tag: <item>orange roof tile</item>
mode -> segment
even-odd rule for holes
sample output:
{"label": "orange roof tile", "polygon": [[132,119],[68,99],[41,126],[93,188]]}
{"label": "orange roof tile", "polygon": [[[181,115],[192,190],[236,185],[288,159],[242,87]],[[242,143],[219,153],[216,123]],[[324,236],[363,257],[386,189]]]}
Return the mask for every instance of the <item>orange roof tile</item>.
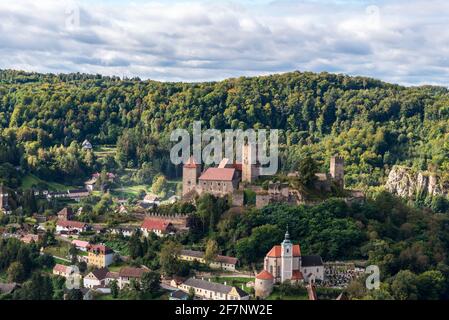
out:
{"label": "orange roof tile", "polygon": [[270,280],[274,279],[273,275],[267,271],[265,270],[262,271],[258,274],[256,275],[256,279],[263,280]]}
{"label": "orange roof tile", "polygon": [[220,181],[232,181],[234,177],[236,169],[232,168],[208,168],[199,178],[199,180]]}
{"label": "orange roof tile", "polygon": [[[270,257],[281,257],[281,247],[280,245],[276,245],[268,252],[267,256]],[[297,245],[293,245],[293,255],[294,257],[298,257],[301,256],[300,247],[300,246],[298,243]]]}

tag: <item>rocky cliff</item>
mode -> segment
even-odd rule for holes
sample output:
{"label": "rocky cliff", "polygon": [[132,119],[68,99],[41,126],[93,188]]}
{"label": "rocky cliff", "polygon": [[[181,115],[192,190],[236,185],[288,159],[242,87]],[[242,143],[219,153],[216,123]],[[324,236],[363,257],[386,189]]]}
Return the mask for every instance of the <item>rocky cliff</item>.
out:
{"label": "rocky cliff", "polygon": [[401,166],[394,166],[390,172],[385,186],[389,191],[402,197],[414,198],[418,194],[422,194],[434,196],[435,195],[447,195],[449,192],[449,188],[442,183],[440,177],[435,174],[428,172],[416,172],[409,168]]}

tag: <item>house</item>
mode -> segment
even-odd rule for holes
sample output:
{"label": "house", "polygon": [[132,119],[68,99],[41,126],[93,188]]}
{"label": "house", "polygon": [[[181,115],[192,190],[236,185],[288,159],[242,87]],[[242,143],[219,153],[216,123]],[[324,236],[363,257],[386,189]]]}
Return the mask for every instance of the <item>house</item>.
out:
{"label": "house", "polygon": [[88,225],[86,223],[77,221],[59,220],[58,221],[56,225],[56,233],[60,234],[63,233],[68,233],[70,234],[84,232],[88,229]]}
{"label": "house", "polygon": [[290,236],[287,230],[283,243],[282,241],[281,245],[275,245],[267,254],[264,260],[264,269],[256,276],[255,289],[257,297],[265,297],[270,294],[275,283],[283,283],[287,281],[292,282],[305,282],[310,283],[316,280],[324,280],[324,265],[320,256],[305,256],[301,255],[301,250],[299,244],[294,245],[290,240]]}
{"label": "house", "polygon": [[[212,268],[216,269],[220,269],[228,271],[236,271],[236,264],[238,263],[238,259],[233,257],[219,255],[208,265]],[[179,259],[186,261],[197,261],[201,263],[205,264],[206,262],[204,258],[204,252],[191,250],[182,250]]]}
{"label": "house", "polygon": [[84,182],[85,188],[90,192],[94,191],[97,179],[96,178],[92,178]]}
{"label": "house", "polygon": [[73,212],[71,208],[69,207],[65,207],[57,213],[58,219],[59,220],[72,220],[73,216]]}
{"label": "house", "polygon": [[143,268],[125,267],[119,271],[119,273],[118,284],[120,289],[122,289],[131,284],[131,281],[136,281],[140,283],[141,279],[145,272],[148,272],[148,270]]}
{"label": "house", "polygon": [[25,234],[20,238],[20,242],[21,241],[27,244],[36,243],[40,240],[40,236],[39,235],[31,234]]}
{"label": "house", "polygon": [[88,250],[87,263],[89,265],[94,266],[98,268],[103,268],[108,266],[113,263],[114,251],[108,247],[104,245],[91,245]]}
{"label": "house", "polygon": [[56,264],[53,269],[52,273],[55,275],[61,276],[66,278],[72,274],[73,272],[73,271],[72,267],[63,265],[61,264]]}
{"label": "house", "polygon": [[188,300],[189,296],[189,294],[181,290],[175,290],[177,291],[173,291],[170,293],[169,300]]}
{"label": "house", "polygon": [[112,281],[117,281],[117,285],[119,282],[119,272],[111,272],[111,271],[107,273],[105,280],[105,285],[108,286],[109,286]]}
{"label": "house", "polygon": [[148,195],[147,193],[141,203],[147,205],[154,207],[160,205],[161,201],[160,197],[154,194],[150,193]]}
{"label": "house", "polygon": [[217,283],[209,281],[193,278],[188,278],[185,282],[181,284],[178,288],[188,294],[192,287],[196,296],[204,299],[211,300],[249,300],[250,297],[248,293],[237,287],[229,286],[225,284]]}
{"label": "house", "polygon": [[104,267],[105,268],[101,268],[94,270],[84,277],[83,282],[85,288],[94,288],[104,286],[106,285],[105,280],[106,282],[107,275],[109,272],[108,268]]}
{"label": "house", "polygon": [[121,235],[125,237],[131,237],[134,232],[135,232],[137,228],[136,227],[118,226],[110,229],[109,229],[111,233],[117,235]]}
{"label": "house", "polygon": [[85,252],[87,252],[90,246],[89,242],[80,240],[74,240],[70,243],[73,245],[79,250]]}
{"label": "house", "polygon": [[172,223],[166,221],[162,219],[152,218],[146,218],[143,222],[141,226],[141,230],[144,236],[148,237],[151,232],[155,233],[157,236],[161,237],[168,234],[173,233],[175,230],[172,224]]}
{"label": "house", "polygon": [[85,139],[82,144],[82,149],[88,150],[92,150],[93,148],[92,144],[86,139]]}
{"label": "house", "polygon": [[[84,183],[85,186],[87,190],[91,192],[92,191],[95,189],[97,182],[101,175],[102,174],[97,172],[93,174],[92,174],[91,178]],[[106,174],[107,179],[109,182],[113,182],[114,181],[116,177],[115,174],[109,172],[107,173]]]}

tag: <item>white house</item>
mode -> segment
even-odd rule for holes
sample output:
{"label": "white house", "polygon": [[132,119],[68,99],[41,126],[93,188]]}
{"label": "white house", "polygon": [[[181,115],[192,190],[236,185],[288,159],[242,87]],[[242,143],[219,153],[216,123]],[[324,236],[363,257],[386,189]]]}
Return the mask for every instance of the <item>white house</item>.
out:
{"label": "white house", "polygon": [[70,243],[73,245],[79,250],[85,252],[87,252],[90,246],[89,242],[80,240],[74,240]]}
{"label": "white house", "polygon": [[105,282],[107,275],[109,272],[108,268],[101,268],[93,271],[84,277],[83,282],[85,288],[95,288],[107,285],[105,283]]}
{"label": "white house", "polygon": [[59,220],[58,221],[56,227],[56,233],[60,234],[60,233],[64,232],[69,233],[78,233],[86,231],[88,227],[89,226],[85,223],[77,221]]}
{"label": "white house", "polygon": [[146,218],[143,222],[141,226],[141,230],[144,236],[148,237],[150,233],[154,233],[158,236],[161,237],[170,233],[174,232],[174,228],[172,224],[172,223],[165,221],[161,219],[150,218]]}
{"label": "white house", "polygon": [[191,288],[192,288],[196,296],[208,300],[249,300],[250,297],[248,293],[237,287],[228,286],[228,285],[194,278],[190,278],[183,283],[178,286],[179,289],[189,294]]}

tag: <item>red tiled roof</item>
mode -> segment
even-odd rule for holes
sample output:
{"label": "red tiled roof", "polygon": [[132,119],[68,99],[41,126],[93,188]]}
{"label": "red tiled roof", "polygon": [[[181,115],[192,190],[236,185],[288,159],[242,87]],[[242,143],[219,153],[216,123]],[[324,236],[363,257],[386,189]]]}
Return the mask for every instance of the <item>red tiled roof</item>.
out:
{"label": "red tiled roof", "polygon": [[142,268],[125,267],[120,270],[119,275],[120,277],[137,278],[141,278],[145,272],[147,272],[148,271]]}
{"label": "red tiled roof", "polygon": [[186,163],[185,162],[184,168],[196,168],[200,165],[198,164],[197,164],[192,156],[191,156]]}
{"label": "red tiled roof", "polygon": [[[277,246],[273,246],[273,248],[268,252],[267,256],[270,257],[281,257],[281,246],[279,245],[275,245]],[[298,245],[293,245],[293,255],[294,257],[298,257],[301,256],[300,247],[299,243]]]}
{"label": "red tiled roof", "polygon": [[153,230],[158,230],[165,231],[170,223],[160,219],[148,218],[146,218],[143,222],[141,226],[142,229]]}
{"label": "red tiled roof", "polygon": [[67,271],[67,266],[60,264],[56,264],[53,269],[53,271],[61,273],[66,273]]}
{"label": "red tiled roof", "polygon": [[274,278],[272,274],[265,270],[261,271],[260,273],[256,275],[256,279],[263,280],[273,280]]}
{"label": "red tiled roof", "polygon": [[236,169],[232,168],[208,168],[199,178],[199,180],[220,181],[232,181],[234,177]]}
{"label": "red tiled roof", "polygon": [[216,258],[216,261],[222,263],[231,264],[235,265],[236,263],[237,265],[238,259],[234,257],[218,255]]}
{"label": "red tiled roof", "polygon": [[301,272],[298,270],[293,270],[292,274],[292,278],[290,279],[295,280],[303,280],[304,278],[302,272]]}
{"label": "red tiled roof", "polygon": [[77,221],[70,221],[62,220],[58,220],[57,225],[63,227],[68,228],[66,227],[77,228],[82,228],[86,227],[86,223],[81,222]]}
{"label": "red tiled roof", "polygon": [[76,247],[87,248],[90,246],[89,242],[80,240],[74,240],[70,243],[72,244],[76,246]]}
{"label": "red tiled roof", "polygon": [[109,254],[113,253],[113,250],[110,248],[104,245],[91,245],[89,249],[89,252],[92,252],[97,254],[101,254],[106,255],[104,254]]}

